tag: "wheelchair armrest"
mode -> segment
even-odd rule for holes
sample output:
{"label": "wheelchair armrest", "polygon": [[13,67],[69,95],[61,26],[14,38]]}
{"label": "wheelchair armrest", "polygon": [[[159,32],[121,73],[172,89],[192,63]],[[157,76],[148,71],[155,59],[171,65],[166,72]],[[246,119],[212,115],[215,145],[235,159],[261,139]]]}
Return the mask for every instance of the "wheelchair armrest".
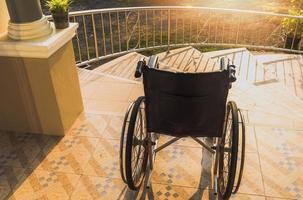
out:
{"label": "wheelchair armrest", "polygon": [[144,58],[140,59],[140,61],[138,61],[135,73],[134,77],[135,75],[135,78],[137,78],[141,77],[142,73],[142,67],[146,65],[146,62]]}

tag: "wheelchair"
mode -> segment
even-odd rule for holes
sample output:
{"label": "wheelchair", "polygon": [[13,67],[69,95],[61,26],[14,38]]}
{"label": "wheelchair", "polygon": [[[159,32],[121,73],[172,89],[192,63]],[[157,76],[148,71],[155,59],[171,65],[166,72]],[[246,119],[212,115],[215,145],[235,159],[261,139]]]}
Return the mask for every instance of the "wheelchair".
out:
{"label": "wheelchair", "polygon": [[[120,169],[122,180],[127,184],[129,189],[134,190],[139,190],[143,182],[146,182],[146,187],[150,187],[150,180],[156,155],[161,150],[184,137],[190,137],[211,153],[212,157],[213,173],[213,178],[212,182],[214,190],[214,194],[220,199],[229,199],[232,194],[237,192],[240,186],[243,173],[245,156],[245,127],[243,115],[237,107],[236,103],[232,101],[227,101],[228,92],[235,80],[236,67],[223,57],[220,61],[220,70],[215,72],[201,73],[187,73],[173,72],[159,69],[158,58],[155,56],[151,56],[148,61],[140,60],[136,68],[135,77],[140,78],[143,74],[144,96],[138,97],[129,107],[125,115],[122,130],[120,144]],[[173,136],[172,139],[158,147],[158,141],[161,134]]]}

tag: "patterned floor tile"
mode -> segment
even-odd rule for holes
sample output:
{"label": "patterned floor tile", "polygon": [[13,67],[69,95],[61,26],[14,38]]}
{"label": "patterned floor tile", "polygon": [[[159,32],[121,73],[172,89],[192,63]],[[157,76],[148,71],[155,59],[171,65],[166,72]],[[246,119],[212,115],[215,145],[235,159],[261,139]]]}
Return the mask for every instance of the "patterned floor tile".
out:
{"label": "patterned floor tile", "polygon": [[197,200],[212,200],[216,199],[214,195],[212,190],[203,190],[189,187],[185,187],[175,186],[163,184],[152,184],[150,189],[146,192],[145,197],[145,199],[153,200],[151,199],[160,200],[172,200],[170,199],[177,200],[182,200],[186,199]]}
{"label": "patterned floor tile", "polygon": [[27,170],[23,168],[19,168],[10,166],[0,166],[0,186],[5,186],[5,187],[13,189],[16,186],[23,180],[23,176],[26,171]]}
{"label": "patterned floor tile", "polygon": [[302,176],[299,175],[303,168],[302,164],[303,162],[303,151],[302,147],[298,142],[302,136],[302,132],[298,131],[293,131],[284,129],[270,128],[256,128],[256,132],[259,152],[261,161],[261,167],[264,181],[265,193],[267,196],[287,198],[303,199],[303,181]]}
{"label": "patterned floor tile", "polygon": [[20,186],[15,190],[10,198],[12,200],[24,200],[45,199],[59,199],[61,200],[68,199],[74,190],[77,182],[81,176],[73,174],[65,173],[53,172],[41,170],[35,170],[35,171],[26,175],[27,176],[24,182],[20,184]]}
{"label": "patterned floor tile", "polygon": [[302,165],[303,161],[302,157],[287,157],[271,155],[264,154],[260,154],[261,161],[261,165],[264,182],[265,192],[266,195],[276,197],[288,198],[303,199],[303,181],[302,176],[298,175],[298,173],[301,173],[303,169]]}
{"label": "patterned floor tile", "polygon": [[100,137],[112,139],[120,139],[122,125],[123,123],[124,117],[123,115],[117,116],[118,115],[87,114],[83,114],[77,121],[74,125],[70,132],[67,134],[78,136],[96,137]]}
{"label": "patterned floor tile", "polygon": [[113,101],[128,101],[131,91],[132,91],[135,84],[129,83],[127,82],[118,81],[114,82],[102,82],[104,83],[98,85],[92,93],[89,98],[90,99],[92,99],[102,101],[108,101],[106,100]]}
{"label": "patterned floor tile", "polygon": [[129,101],[122,101],[114,100],[116,101],[110,100],[102,101],[91,99],[84,99],[84,106],[85,111],[89,113],[106,114],[124,114],[126,111],[130,103]]}
{"label": "patterned floor tile", "polygon": [[97,116],[99,115],[95,115],[84,113],[86,114],[83,113],[76,121],[73,126],[67,134],[68,135],[78,136],[95,137],[100,137],[100,132],[102,132],[106,127],[108,122],[107,118],[99,117]]}
{"label": "patterned floor tile", "polygon": [[19,134],[9,133],[9,137],[6,137],[6,141],[1,142],[7,144],[0,148],[0,166],[10,166],[14,168],[26,168],[33,163],[36,158],[41,152],[45,148],[53,148],[53,143],[49,145],[50,138],[54,138],[49,136],[43,137],[41,135],[33,134]]}
{"label": "patterned floor tile", "polygon": [[254,127],[252,126],[246,126],[245,130],[246,142],[246,150],[247,154],[249,152],[257,152],[256,138],[255,136]]}
{"label": "patterned floor tile", "polygon": [[70,152],[74,153],[81,152],[87,153],[89,155],[93,153],[97,144],[98,140],[98,138],[89,137],[79,136],[65,136],[65,137],[61,139],[53,149],[52,151],[58,151],[63,153]]}
{"label": "patterned floor tile", "polygon": [[88,161],[86,165],[82,165],[84,166],[83,170],[83,174],[93,176],[98,176],[114,178],[120,178],[119,163],[119,140],[112,140],[101,138],[98,141],[98,145],[95,152],[93,154]]}
{"label": "patterned floor tile", "polygon": [[135,84],[131,91],[129,97],[129,99],[127,99],[131,102],[134,101],[140,96],[144,96],[143,86],[142,84],[138,85],[140,84],[136,85]]}
{"label": "patterned floor tile", "polygon": [[211,168],[211,158],[210,154],[204,150],[202,157],[202,149],[198,148],[193,148],[177,146],[170,146],[160,152],[156,157],[155,168],[152,177],[152,181],[156,183],[177,185],[180,186],[195,187],[199,187],[205,189],[212,187],[211,182],[212,175]]}
{"label": "patterned floor tile", "polygon": [[87,200],[89,199],[94,200],[101,199],[99,200],[112,199],[123,199],[124,193],[126,189],[126,187],[122,180],[118,179],[105,178],[101,177],[88,176],[82,175],[84,176],[81,176],[77,185],[74,192],[72,193],[71,198],[73,200]]}
{"label": "patterned floor tile", "polygon": [[259,160],[258,155],[257,153],[246,153],[245,161],[245,165],[241,184],[239,191],[239,193],[253,194],[260,195],[264,195],[264,190],[262,177]]}
{"label": "patterned floor tile", "polygon": [[266,200],[266,197],[262,196],[247,194],[241,194],[239,193],[235,195],[232,195],[230,199],[233,200]]}
{"label": "patterned floor tile", "polygon": [[36,159],[35,160],[31,166],[31,169],[41,169],[50,171],[63,172],[69,173],[82,174],[83,172],[83,168],[90,158],[92,154],[93,150],[91,148],[89,151],[85,150],[77,150],[77,148],[68,148],[64,150],[60,150],[59,146],[58,148],[50,152],[46,155],[42,154]]}
{"label": "patterned floor tile", "polygon": [[6,200],[11,196],[12,192],[12,191],[9,186],[6,186],[0,185],[0,200]]}
{"label": "patterned floor tile", "polygon": [[302,157],[303,155],[303,147],[299,141],[303,140],[302,139],[303,131],[298,131],[280,128],[258,127],[255,128],[260,153],[275,154],[280,156],[293,157]]}

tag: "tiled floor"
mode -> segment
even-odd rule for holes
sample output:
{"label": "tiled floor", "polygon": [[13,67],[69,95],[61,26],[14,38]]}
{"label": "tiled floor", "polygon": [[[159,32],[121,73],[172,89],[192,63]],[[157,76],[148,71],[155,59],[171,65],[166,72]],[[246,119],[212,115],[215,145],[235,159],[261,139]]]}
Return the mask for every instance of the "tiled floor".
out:
{"label": "tiled floor", "polygon": [[[199,147],[195,142],[188,139],[183,139],[159,153],[156,160],[150,190],[143,189],[136,193],[129,190],[120,178],[118,154],[119,150],[120,129],[122,125],[123,115],[131,100],[142,94],[142,85],[95,75],[91,75],[88,79],[81,79],[82,92],[85,104],[85,112],[78,119],[65,137],[43,136],[37,135],[6,132],[1,132],[0,137],[0,199],[25,200],[37,199],[44,200],[48,199],[57,200],[71,199],[76,200],[102,199],[106,200],[121,199],[193,199],[217,199],[213,194],[210,155]],[[301,144],[303,140],[303,129],[297,129],[287,126],[279,128],[274,128],[269,125],[254,123],[251,118],[247,128],[247,138],[246,163],[243,181],[238,194],[231,199],[273,200],[290,199],[303,199],[303,148]],[[160,138],[161,142],[167,140],[168,136]],[[255,99],[252,104],[259,104]]]}

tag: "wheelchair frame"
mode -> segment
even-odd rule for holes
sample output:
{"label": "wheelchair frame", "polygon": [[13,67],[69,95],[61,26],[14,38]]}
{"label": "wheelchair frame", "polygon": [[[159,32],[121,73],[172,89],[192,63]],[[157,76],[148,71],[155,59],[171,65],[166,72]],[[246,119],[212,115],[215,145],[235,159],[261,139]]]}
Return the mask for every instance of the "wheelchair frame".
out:
{"label": "wheelchair frame", "polygon": [[[218,137],[208,138],[211,144],[209,144],[196,137],[190,137],[213,155],[213,181],[214,194],[218,195],[219,199],[229,199],[232,193],[236,193],[239,189],[243,173],[245,156],[245,125],[243,116],[241,112],[237,107],[235,102],[229,101],[227,104],[227,110],[224,122],[224,127],[222,137]],[[158,140],[161,134],[155,133],[150,133],[146,131],[144,141],[140,141],[136,138],[132,138],[137,124],[138,113],[140,113],[141,134],[144,128],[143,121],[146,122],[146,118],[142,116],[145,111],[141,106],[144,105],[145,97],[140,97],[130,105],[125,115],[120,143],[120,170],[122,179],[128,186],[131,190],[139,190],[144,179],[147,188],[150,188],[150,181],[153,169],[154,169],[154,163],[157,153],[165,148],[181,139],[183,137],[175,137],[158,147]],[[137,145],[140,145],[139,152],[142,145],[144,149],[144,157],[141,164],[140,178],[138,184],[134,184],[137,175],[133,178],[132,161],[132,148]],[[221,70],[229,70],[231,83],[235,81],[235,69],[234,65],[230,65],[225,60],[221,59]],[[229,153],[232,154],[228,161],[228,177],[225,181],[223,176],[225,153]],[[231,134],[229,142],[233,142],[231,147],[225,147],[227,134],[226,133],[229,126],[228,122],[231,118]],[[135,77],[140,77],[142,72],[141,69],[146,64],[144,60],[140,60],[136,70]],[[155,56],[151,56],[148,63],[149,67],[157,68],[158,58]],[[137,159],[137,166],[140,159],[140,154]],[[241,147],[240,152],[238,147],[240,141]],[[240,135],[241,139],[239,142],[239,137]],[[238,160],[239,156],[242,160]],[[241,135],[238,133],[241,131]]]}

